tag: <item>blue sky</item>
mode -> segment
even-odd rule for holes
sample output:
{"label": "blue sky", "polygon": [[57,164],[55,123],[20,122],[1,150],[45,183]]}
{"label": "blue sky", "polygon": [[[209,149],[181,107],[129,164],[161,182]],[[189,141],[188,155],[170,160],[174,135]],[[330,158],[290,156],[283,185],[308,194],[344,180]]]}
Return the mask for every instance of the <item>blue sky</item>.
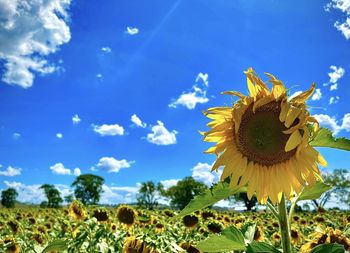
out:
{"label": "blue sky", "polygon": [[[70,191],[69,187],[78,173],[95,173],[105,178],[105,194],[102,202],[111,203],[133,200],[139,183],[147,180],[162,181],[171,186],[178,179],[191,175],[209,184],[217,179],[217,175],[207,172],[215,157],[202,154],[209,145],[203,142],[197,130],[206,130],[207,119],[200,113],[212,106],[231,105],[231,97],[220,96],[221,91],[230,90],[247,91],[244,70],[252,66],[262,78],[264,72],[272,73],[284,82],[292,94],[309,88],[312,82],[316,82],[318,91],[309,104],[322,125],[332,128],[340,136],[350,137],[349,83],[350,79],[350,1],[238,1],[180,0],[174,1],[154,0],[148,1],[122,0],[91,1],[71,0],[28,1],[27,7],[11,0],[0,2],[0,76],[0,190],[12,186],[19,190],[21,201],[35,201],[42,200],[42,193],[36,186],[45,183],[56,184],[64,195]],[[328,169],[349,168],[348,154],[343,151],[320,149],[330,164]]]}

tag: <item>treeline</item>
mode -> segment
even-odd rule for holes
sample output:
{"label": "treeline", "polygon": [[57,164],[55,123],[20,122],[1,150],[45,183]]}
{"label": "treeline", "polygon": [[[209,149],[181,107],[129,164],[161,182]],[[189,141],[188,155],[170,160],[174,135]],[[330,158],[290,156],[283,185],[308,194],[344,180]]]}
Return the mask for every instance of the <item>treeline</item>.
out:
{"label": "treeline", "polygon": [[[207,190],[207,186],[191,177],[186,177],[167,189],[160,183],[156,183],[152,181],[143,182],[140,187],[136,197],[138,206],[152,210],[158,207],[161,199],[169,200],[170,206],[175,209],[182,209],[197,195],[201,194]],[[74,194],[66,196],[63,199],[59,190],[54,185],[48,184],[44,184],[39,188],[43,190],[47,200],[42,202],[39,206],[43,207],[56,208],[62,205],[64,201],[68,204],[76,199],[87,205],[97,205],[103,192],[104,179],[99,176],[91,174],[84,174],[77,177],[71,185],[74,190]],[[342,169],[337,169],[330,173],[323,174],[324,182],[334,187],[321,196],[321,198],[312,202],[315,208],[324,208],[326,204],[333,200],[340,202],[347,206],[350,206],[350,188],[349,171]],[[246,193],[242,192],[229,198],[228,201],[233,205],[239,203],[243,204],[248,211],[253,210],[257,205],[257,198],[249,199]],[[13,188],[9,188],[1,192],[1,204],[5,207],[10,208],[14,207],[18,196],[17,191]],[[303,207],[305,209],[311,209],[306,202]]]}

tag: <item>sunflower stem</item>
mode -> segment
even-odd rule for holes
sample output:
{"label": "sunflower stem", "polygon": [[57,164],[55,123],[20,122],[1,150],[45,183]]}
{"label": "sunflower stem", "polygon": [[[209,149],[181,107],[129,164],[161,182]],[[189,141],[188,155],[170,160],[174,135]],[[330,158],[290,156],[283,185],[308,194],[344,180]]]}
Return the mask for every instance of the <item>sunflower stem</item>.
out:
{"label": "sunflower stem", "polygon": [[283,193],[282,196],[282,198],[279,204],[278,203],[279,211],[279,221],[281,234],[282,242],[283,253],[292,253],[291,243],[290,236],[290,230],[288,216],[286,205],[285,197]]}
{"label": "sunflower stem", "polygon": [[276,217],[275,218],[279,219],[279,215],[277,211],[271,202],[268,200],[266,203],[267,207],[271,210],[272,214]]}
{"label": "sunflower stem", "polygon": [[288,217],[289,223],[290,226],[292,222],[292,217],[294,213],[294,211],[296,204],[297,201],[293,201],[290,208],[289,213],[289,217],[288,215],[289,219]]}

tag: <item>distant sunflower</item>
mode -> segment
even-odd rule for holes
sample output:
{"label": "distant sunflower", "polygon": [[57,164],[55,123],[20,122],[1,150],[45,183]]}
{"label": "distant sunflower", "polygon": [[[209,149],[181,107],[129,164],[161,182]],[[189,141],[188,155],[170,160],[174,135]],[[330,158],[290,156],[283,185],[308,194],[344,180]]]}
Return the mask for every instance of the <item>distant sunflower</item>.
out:
{"label": "distant sunflower", "polygon": [[119,207],[117,211],[117,217],[118,221],[128,226],[131,226],[135,224],[136,220],[136,213],[134,209],[128,206],[123,205]]}
{"label": "distant sunflower", "polygon": [[86,218],[87,214],[85,209],[82,203],[77,200],[74,200],[71,204],[69,208],[69,216],[77,220],[84,220]]}
{"label": "distant sunflower", "polygon": [[240,99],[232,106],[210,108],[205,112],[206,116],[213,120],[207,125],[212,129],[203,133],[205,141],[216,142],[216,145],[208,149],[205,153],[216,154],[218,158],[211,169],[217,171],[219,167],[224,166],[221,180],[231,177],[230,186],[234,187],[248,185],[247,195],[250,199],[255,192],[260,203],[265,203],[269,197],[273,203],[280,202],[283,192],[289,198],[294,192],[299,193],[305,185],[312,185],[317,180],[322,180],[318,165],[327,166],[326,161],[309,143],[312,131],[307,127],[313,125],[315,132],[318,128],[317,121],[308,111],[305,103],[315,90],[315,84],[308,90],[293,98],[288,98],[286,89],[282,82],[270,74],[265,74],[270,77],[269,81],[273,86],[271,92],[267,86],[250,67],[245,73],[247,77],[249,96],[233,91],[223,92],[223,94],[235,95]]}

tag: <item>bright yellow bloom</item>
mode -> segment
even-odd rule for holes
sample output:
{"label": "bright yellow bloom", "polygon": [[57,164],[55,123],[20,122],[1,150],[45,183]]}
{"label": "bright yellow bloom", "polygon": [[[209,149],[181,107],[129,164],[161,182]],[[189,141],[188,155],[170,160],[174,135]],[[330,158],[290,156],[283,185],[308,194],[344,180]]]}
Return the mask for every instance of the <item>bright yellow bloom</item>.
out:
{"label": "bright yellow bloom", "polygon": [[226,94],[237,96],[239,100],[230,107],[214,107],[205,112],[206,116],[213,120],[207,125],[212,129],[207,132],[203,133],[205,141],[216,142],[216,145],[208,149],[205,153],[216,154],[218,157],[211,170],[216,172],[221,166],[225,167],[220,180],[230,177],[230,186],[234,187],[248,185],[248,197],[251,198],[255,192],[260,203],[265,203],[269,197],[273,203],[280,202],[283,192],[287,197],[300,192],[305,185],[312,185],[317,180],[322,180],[318,165],[327,166],[326,160],[314,148],[309,145],[309,140],[312,132],[308,127],[313,126],[314,130],[318,131],[318,123],[310,114],[305,103],[315,90],[315,84],[308,90],[293,98],[288,98],[286,89],[282,82],[272,75],[266,73],[272,86],[272,90],[259,78],[251,67],[245,73],[247,78],[249,97],[234,91],[222,92]]}

